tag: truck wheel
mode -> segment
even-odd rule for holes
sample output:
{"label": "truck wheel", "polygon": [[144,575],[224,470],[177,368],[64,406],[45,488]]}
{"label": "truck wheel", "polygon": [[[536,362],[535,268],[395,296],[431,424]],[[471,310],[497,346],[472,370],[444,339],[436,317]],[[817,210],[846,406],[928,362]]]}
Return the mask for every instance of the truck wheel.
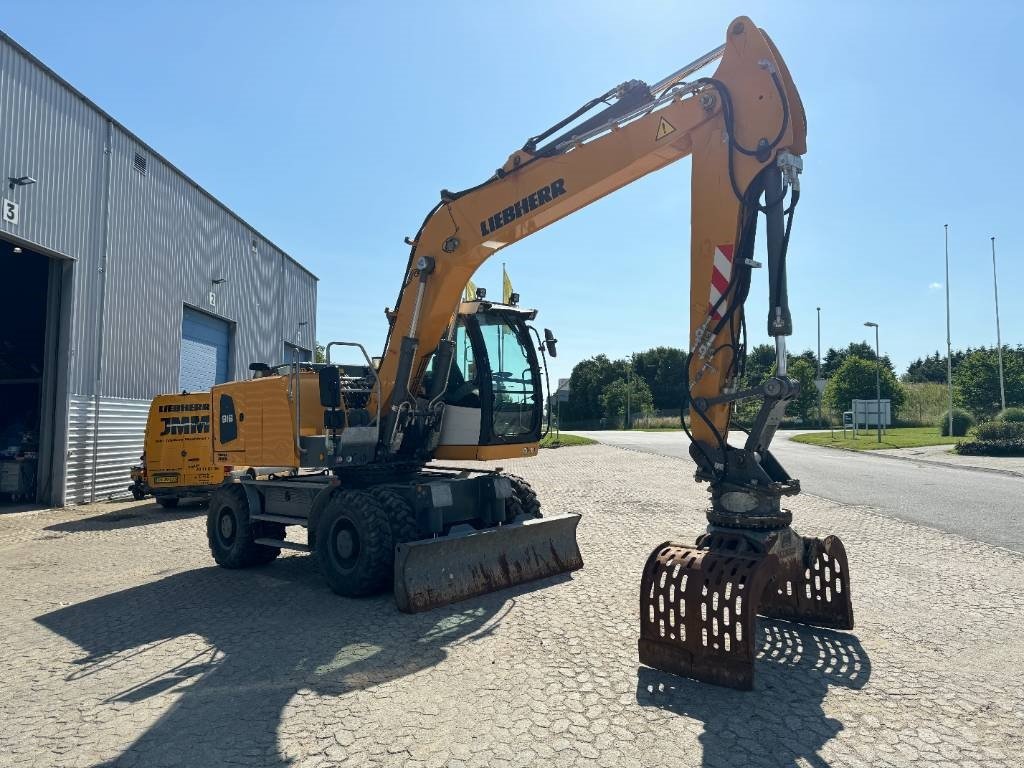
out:
{"label": "truck wheel", "polygon": [[420,538],[419,531],[414,510],[401,494],[383,487],[369,489],[371,493],[386,513],[390,527],[393,545],[414,541]]}
{"label": "truck wheel", "polygon": [[157,503],[162,507],[166,509],[171,509],[176,508],[179,504],[180,499],[178,497],[168,496],[156,498]]}
{"label": "truck wheel", "polygon": [[146,494],[145,490],[138,486],[132,486],[131,491],[132,495],[135,500],[141,500],[145,498]]}
{"label": "truck wheel", "polygon": [[393,580],[393,541],[387,514],[379,502],[368,491],[346,490],[333,495],[322,512],[317,526],[316,553],[322,574],[334,592],[346,596],[361,596],[373,594],[389,587]]}
{"label": "truck wheel", "polygon": [[253,541],[259,534],[250,519],[247,499],[244,491],[239,485],[221,486],[212,494],[209,502],[207,518],[207,534],[210,550],[217,564],[226,568],[236,569],[269,563],[281,553],[279,548],[260,545]]}
{"label": "truck wheel", "polygon": [[529,483],[521,477],[506,473],[502,475],[510,480],[513,491],[513,496],[506,500],[506,518],[509,523],[521,514],[530,519],[538,519],[542,517],[540,501],[537,494]]}

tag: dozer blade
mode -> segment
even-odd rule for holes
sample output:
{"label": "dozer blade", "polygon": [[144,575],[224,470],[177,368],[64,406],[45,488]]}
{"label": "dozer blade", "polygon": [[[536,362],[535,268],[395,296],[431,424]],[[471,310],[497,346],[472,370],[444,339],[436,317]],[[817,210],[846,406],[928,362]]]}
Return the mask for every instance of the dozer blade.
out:
{"label": "dozer blade", "polygon": [[667,542],[655,549],[646,563],[641,583],[639,659],[642,664],[697,680],[745,690],[753,688],[754,660],[761,643],[755,623],[758,615],[841,629],[853,629],[846,553],[837,536],[824,539],[800,538],[787,529],[788,536],[778,536],[778,552],[760,548],[739,536],[704,535],[694,547]]}
{"label": "dozer blade", "polygon": [[527,520],[485,530],[473,531],[400,544],[396,548],[394,583],[395,600],[400,611],[411,613],[423,611],[534,580],[580,569],[584,563],[575,537],[580,514]]}

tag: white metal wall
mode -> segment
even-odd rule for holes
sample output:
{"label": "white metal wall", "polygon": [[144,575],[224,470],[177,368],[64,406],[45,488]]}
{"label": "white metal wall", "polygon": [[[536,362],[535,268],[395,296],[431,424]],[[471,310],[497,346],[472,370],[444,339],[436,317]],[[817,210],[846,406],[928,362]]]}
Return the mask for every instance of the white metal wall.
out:
{"label": "white metal wall", "polygon": [[[132,464],[137,462],[143,451],[143,438],[150,401],[115,398],[103,398],[71,396],[69,408],[69,444],[65,485],[65,503],[82,503],[113,497],[126,496],[129,483],[128,470]],[[97,417],[101,428],[98,436],[95,428]]]}

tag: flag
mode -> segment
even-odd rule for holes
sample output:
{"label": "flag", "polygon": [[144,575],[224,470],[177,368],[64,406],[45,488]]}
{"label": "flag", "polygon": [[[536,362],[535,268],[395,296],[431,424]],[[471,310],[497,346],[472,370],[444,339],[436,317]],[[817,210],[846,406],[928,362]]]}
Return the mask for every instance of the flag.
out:
{"label": "flag", "polygon": [[475,284],[472,280],[469,280],[464,288],[463,301],[476,301],[476,292],[477,288]]}
{"label": "flag", "polygon": [[513,287],[510,279],[503,265],[503,304],[509,304],[511,296],[513,292]]}

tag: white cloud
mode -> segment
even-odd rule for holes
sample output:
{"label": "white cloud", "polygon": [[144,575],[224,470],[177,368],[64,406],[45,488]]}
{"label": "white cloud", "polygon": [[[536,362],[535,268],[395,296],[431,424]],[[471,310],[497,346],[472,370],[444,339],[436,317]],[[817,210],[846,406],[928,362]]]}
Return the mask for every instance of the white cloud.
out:
{"label": "white cloud", "polygon": [[939,282],[933,282],[928,285],[930,290],[938,290],[942,288],[943,284]]}

